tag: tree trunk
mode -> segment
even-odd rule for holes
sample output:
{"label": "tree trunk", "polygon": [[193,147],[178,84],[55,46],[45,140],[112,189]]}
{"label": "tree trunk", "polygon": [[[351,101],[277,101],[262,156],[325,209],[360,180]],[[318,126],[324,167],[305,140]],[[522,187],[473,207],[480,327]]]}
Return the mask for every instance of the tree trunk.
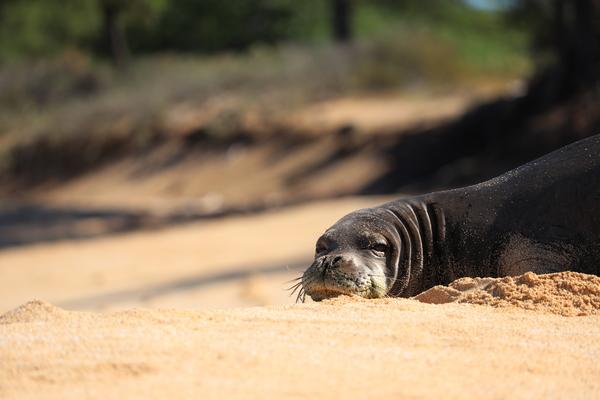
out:
{"label": "tree trunk", "polygon": [[351,0],[331,0],[331,18],[333,35],[335,40],[339,42],[349,42],[352,38],[352,7]]}
{"label": "tree trunk", "polygon": [[122,13],[122,9],[118,1],[105,0],[101,0],[101,8],[103,20],[103,49],[111,58],[115,66],[121,69],[126,69],[130,60],[130,54],[125,33],[119,21]]}
{"label": "tree trunk", "polygon": [[554,9],[555,52],[558,58],[558,70],[560,82],[558,89],[559,98],[564,99],[575,93],[586,90],[600,82],[600,0],[555,0]]}

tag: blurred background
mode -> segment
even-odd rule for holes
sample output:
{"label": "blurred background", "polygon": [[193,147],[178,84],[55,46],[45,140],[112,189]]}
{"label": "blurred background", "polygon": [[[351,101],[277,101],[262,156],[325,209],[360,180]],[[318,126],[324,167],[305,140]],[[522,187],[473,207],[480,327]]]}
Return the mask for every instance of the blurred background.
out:
{"label": "blurred background", "polygon": [[36,297],[67,308],[102,310],[134,306],[204,308],[291,303],[285,282],[301,274],[311,260],[314,242],[321,232],[345,213],[402,195],[456,187],[487,179],[577,139],[600,133],[600,1],[596,0],[97,0],[1,0],[0,11],[0,313]]}

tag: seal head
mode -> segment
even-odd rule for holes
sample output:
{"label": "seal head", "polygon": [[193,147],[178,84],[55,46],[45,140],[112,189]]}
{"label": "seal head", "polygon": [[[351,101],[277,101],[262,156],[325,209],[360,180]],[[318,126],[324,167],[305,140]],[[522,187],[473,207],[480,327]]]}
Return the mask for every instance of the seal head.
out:
{"label": "seal head", "polygon": [[364,209],[348,214],[326,231],[317,241],[314,261],[302,276],[302,287],[304,292],[316,301],[340,295],[356,295],[367,298],[380,298],[386,296],[396,281],[401,248],[400,236],[386,213],[376,209]]}

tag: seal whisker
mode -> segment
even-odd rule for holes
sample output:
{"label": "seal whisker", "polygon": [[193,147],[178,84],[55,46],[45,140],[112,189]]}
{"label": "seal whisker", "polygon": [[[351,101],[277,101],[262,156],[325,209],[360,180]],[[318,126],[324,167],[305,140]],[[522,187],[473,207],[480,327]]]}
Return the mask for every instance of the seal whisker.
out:
{"label": "seal whisker", "polygon": [[289,287],[288,290],[290,290],[295,287],[302,284],[302,281],[298,281],[300,282],[297,282],[293,284],[291,284],[293,285]]}
{"label": "seal whisker", "polygon": [[299,283],[288,289],[289,290],[291,290],[290,297],[294,295],[297,291],[298,293],[304,291],[304,284],[303,282],[299,282]]}
{"label": "seal whisker", "polygon": [[300,300],[303,304],[305,301],[305,292],[303,288],[301,288],[296,298],[296,302],[297,304]]}
{"label": "seal whisker", "polygon": [[317,278],[313,277],[306,279],[302,276],[292,280],[294,281],[301,280],[296,283],[286,290],[291,290],[290,296],[296,295],[296,303],[300,302],[305,303],[306,293],[304,286],[309,284],[313,282]]}
{"label": "seal whisker", "polygon": [[303,279],[301,283],[300,281],[301,286],[296,299],[296,304],[299,300],[303,303],[305,302],[307,293],[305,287],[309,285],[318,280],[319,277],[317,276],[312,275],[307,278]]}
{"label": "seal whisker", "polygon": [[287,289],[287,290],[291,290],[291,292],[289,296],[293,296],[296,292],[297,290],[302,288],[302,284],[301,282],[297,284]]}
{"label": "seal whisker", "polygon": [[290,283],[298,281],[302,279],[303,278],[302,274],[301,276],[294,278],[290,280],[283,282],[286,283]]}
{"label": "seal whisker", "polygon": [[[287,290],[291,290],[290,296],[291,296],[300,288],[302,288],[305,283],[305,281],[301,281],[297,282],[288,288],[287,289]],[[300,278],[302,278],[301,276]]]}

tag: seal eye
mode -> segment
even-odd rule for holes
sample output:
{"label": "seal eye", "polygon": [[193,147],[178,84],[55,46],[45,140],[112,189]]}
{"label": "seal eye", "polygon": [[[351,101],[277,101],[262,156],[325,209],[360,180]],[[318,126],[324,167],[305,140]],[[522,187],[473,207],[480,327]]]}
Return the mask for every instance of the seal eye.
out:
{"label": "seal eye", "polygon": [[322,244],[317,244],[316,249],[316,254],[319,254],[323,253],[327,251],[327,247]]}
{"label": "seal eye", "polygon": [[372,250],[378,253],[385,253],[387,249],[387,245],[384,243],[375,243],[370,246],[371,251]]}

